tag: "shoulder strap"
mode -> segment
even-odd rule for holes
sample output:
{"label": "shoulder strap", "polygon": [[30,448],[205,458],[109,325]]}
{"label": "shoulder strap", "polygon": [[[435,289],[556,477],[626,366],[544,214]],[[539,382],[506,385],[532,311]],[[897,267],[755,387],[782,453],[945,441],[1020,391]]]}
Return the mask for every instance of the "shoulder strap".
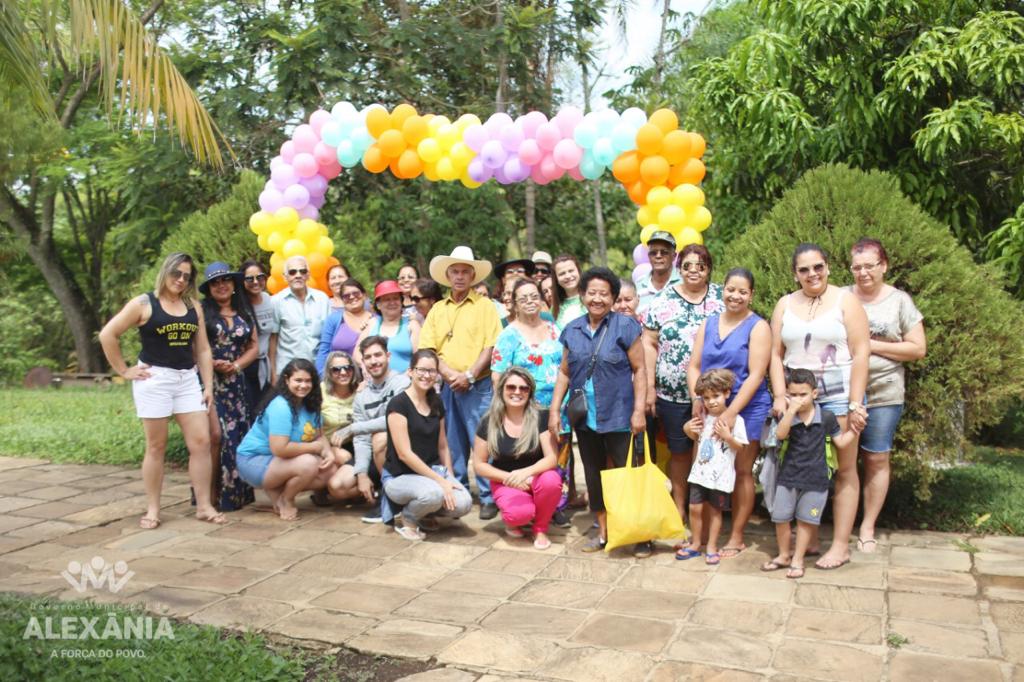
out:
{"label": "shoulder strap", "polygon": [[825,434],[825,449],[826,461],[829,478],[831,479],[834,473],[838,468],[838,462],[836,452],[830,435]]}
{"label": "shoulder strap", "polygon": [[597,344],[589,362],[586,375],[586,380],[590,379],[593,373],[597,360],[597,356],[602,345],[606,334],[611,323],[611,320],[606,319],[604,328],[602,331]]}

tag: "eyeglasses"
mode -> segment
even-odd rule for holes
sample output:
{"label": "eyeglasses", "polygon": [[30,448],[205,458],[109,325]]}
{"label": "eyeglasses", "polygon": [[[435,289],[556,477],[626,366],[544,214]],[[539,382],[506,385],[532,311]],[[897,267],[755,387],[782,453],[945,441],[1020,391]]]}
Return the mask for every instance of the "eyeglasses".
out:
{"label": "eyeglasses", "polygon": [[245,276],[243,280],[247,283],[251,283],[262,282],[267,280],[267,275],[263,274],[252,276]]}
{"label": "eyeglasses", "polygon": [[297,269],[291,269],[287,270],[287,274],[290,276],[303,275],[307,275],[309,271],[305,268],[299,268]]}
{"label": "eyeglasses", "polygon": [[330,367],[331,373],[337,374],[346,373],[350,373],[354,371],[353,365],[343,365],[341,366],[334,366]]}
{"label": "eyeglasses", "polygon": [[521,304],[525,304],[533,302],[538,302],[541,300],[541,296],[538,294],[529,295],[518,297],[515,299],[517,303]]}
{"label": "eyeglasses", "polygon": [[705,263],[697,261],[688,261],[682,263],[680,267],[685,272],[689,272],[694,271],[699,272],[703,272],[707,270],[707,266]]}
{"label": "eyeglasses", "polygon": [[438,372],[436,369],[432,368],[415,367],[412,370],[415,375],[422,377],[430,377],[435,376]]}
{"label": "eyeglasses", "polygon": [[528,385],[505,384],[504,388],[505,392],[510,393],[519,393],[528,394],[530,390]]}
{"label": "eyeglasses", "polygon": [[341,300],[347,302],[354,301],[359,299],[364,295],[360,292],[352,292],[345,294],[341,295]]}
{"label": "eyeglasses", "polygon": [[667,257],[672,255],[673,251],[666,249],[652,249],[648,251],[649,257]]}
{"label": "eyeglasses", "polygon": [[850,269],[853,273],[858,273],[873,270],[879,266],[881,263],[880,261],[872,264],[854,265],[851,266]]}
{"label": "eyeglasses", "polygon": [[193,277],[193,273],[179,270],[175,270],[169,273],[169,275],[172,278],[181,281],[191,281]]}
{"label": "eyeglasses", "polygon": [[825,271],[826,265],[824,262],[820,262],[810,267],[806,266],[800,267],[796,269],[799,276],[808,276],[812,271],[816,274],[821,274]]}

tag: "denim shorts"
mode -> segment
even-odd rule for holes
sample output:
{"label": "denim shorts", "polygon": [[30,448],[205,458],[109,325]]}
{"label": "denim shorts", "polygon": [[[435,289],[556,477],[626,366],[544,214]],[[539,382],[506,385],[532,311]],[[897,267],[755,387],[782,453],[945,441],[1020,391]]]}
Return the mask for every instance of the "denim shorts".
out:
{"label": "denim shorts", "polygon": [[246,456],[239,453],[236,459],[236,468],[241,478],[247,483],[256,488],[262,488],[265,475],[274,456],[271,454],[259,454],[250,456]]}
{"label": "denim shorts", "polygon": [[[845,417],[849,412],[849,406],[850,400],[846,397],[820,402],[820,406],[825,409],[827,409],[837,417]],[[863,399],[859,402],[864,405],[864,401]]]}
{"label": "denim shorts", "polygon": [[670,454],[689,454],[693,447],[693,441],[683,432],[683,425],[692,418],[692,402],[679,403],[666,400],[659,397],[656,401],[656,414],[666,438]]}
{"label": "denim shorts", "polygon": [[859,446],[861,450],[871,453],[887,453],[892,450],[894,435],[904,409],[904,404],[898,404],[867,408],[868,416],[867,423],[860,437]]}

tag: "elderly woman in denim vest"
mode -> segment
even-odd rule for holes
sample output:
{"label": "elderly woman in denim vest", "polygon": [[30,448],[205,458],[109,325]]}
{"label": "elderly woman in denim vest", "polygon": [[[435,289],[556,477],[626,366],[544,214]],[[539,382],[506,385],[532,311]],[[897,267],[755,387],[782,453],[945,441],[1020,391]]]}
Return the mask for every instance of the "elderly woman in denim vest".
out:
{"label": "elderly woman in denim vest", "polygon": [[[645,430],[646,375],[640,325],[636,320],[611,310],[620,291],[620,279],[607,268],[596,267],[589,270],[581,277],[579,288],[587,313],[567,324],[560,337],[564,352],[549,413],[549,428],[557,437],[560,427],[560,407],[568,390],[582,389],[587,399],[586,422],[577,426],[579,450],[584,467],[591,509],[597,517],[599,531],[582,549],[589,552],[602,550],[607,542],[607,518],[604,506],[600,472],[608,467],[609,458],[617,468],[625,465],[631,437]],[[588,369],[596,352],[592,375],[588,376]]]}

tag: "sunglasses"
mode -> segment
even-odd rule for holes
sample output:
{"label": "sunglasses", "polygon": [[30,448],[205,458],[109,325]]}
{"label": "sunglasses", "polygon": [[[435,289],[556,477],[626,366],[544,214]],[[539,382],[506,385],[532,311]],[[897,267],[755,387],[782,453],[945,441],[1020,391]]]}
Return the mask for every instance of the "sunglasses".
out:
{"label": "sunglasses", "polygon": [[537,267],[535,270],[535,274],[539,276],[546,276],[550,275],[551,271],[550,269],[543,267]]}
{"label": "sunglasses", "polygon": [[667,249],[652,249],[648,251],[649,257],[668,257],[673,255],[674,251]]}
{"label": "sunglasses", "polygon": [[290,276],[303,275],[307,275],[309,271],[305,268],[299,268],[297,269],[291,269],[287,270],[287,274]]}
{"label": "sunglasses", "polygon": [[341,366],[332,366],[330,369],[331,372],[337,374],[346,373],[350,373],[354,371],[353,365],[343,365]]}
{"label": "sunglasses", "polygon": [[346,302],[353,301],[360,299],[364,295],[359,292],[350,292],[341,296],[341,300]]}
{"label": "sunglasses", "polygon": [[816,274],[821,274],[826,270],[826,265],[824,262],[820,262],[810,267],[805,266],[795,269],[800,276],[808,276],[812,271]]}
{"label": "sunglasses", "polygon": [[223,277],[219,277],[212,280],[209,283],[210,286],[213,286],[225,283],[231,282],[234,280],[228,276]]}
{"label": "sunglasses", "polygon": [[168,274],[172,278],[181,281],[191,281],[193,277],[193,272],[186,272],[178,270],[175,270]]}
{"label": "sunglasses", "polygon": [[267,275],[263,274],[252,276],[245,276],[243,280],[247,283],[251,283],[262,282],[267,280]]}
{"label": "sunglasses", "polygon": [[700,272],[706,271],[707,267],[705,263],[701,262],[683,262],[681,265],[681,269],[685,272],[695,271]]}
{"label": "sunglasses", "polygon": [[528,394],[530,389],[529,390],[529,386],[525,385],[506,384],[504,388],[505,392],[512,393],[519,393]]}

